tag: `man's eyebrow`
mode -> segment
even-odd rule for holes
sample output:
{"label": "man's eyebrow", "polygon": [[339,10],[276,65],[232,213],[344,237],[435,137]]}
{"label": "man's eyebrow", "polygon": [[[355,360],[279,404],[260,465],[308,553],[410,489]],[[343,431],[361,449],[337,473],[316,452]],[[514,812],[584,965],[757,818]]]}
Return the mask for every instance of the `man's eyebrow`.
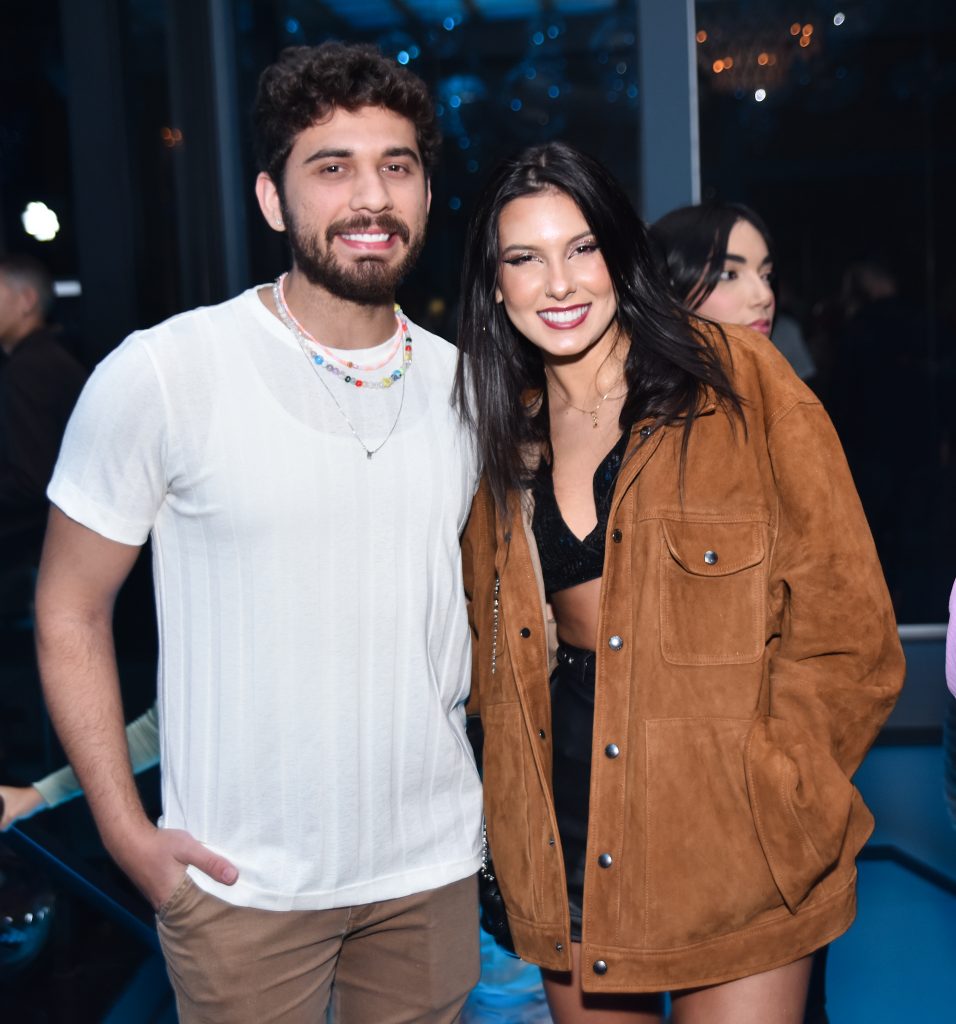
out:
{"label": "man's eyebrow", "polygon": [[419,155],[416,151],[410,147],[399,146],[389,148],[384,151],[383,156],[390,157],[407,157],[411,159],[420,166],[421,162]]}
{"label": "man's eyebrow", "polygon": [[[323,159],[347,159],[355,155],[355,151],[346,148],[326,147],[315,151],[303,161],[304,165]],[[398,146],[388,148],[381,155],[388,158],[403,157],[412,159],[417,165],[421,166],[421,161],[417,152],[410,147]]]}
{"label": "man's eyebrow", "polygon": [[307,164],[318,160],[330,158],[344,159],[354,155],[354,151],[346,149],[329,147],[317,150],[304,160],[302,164]]}

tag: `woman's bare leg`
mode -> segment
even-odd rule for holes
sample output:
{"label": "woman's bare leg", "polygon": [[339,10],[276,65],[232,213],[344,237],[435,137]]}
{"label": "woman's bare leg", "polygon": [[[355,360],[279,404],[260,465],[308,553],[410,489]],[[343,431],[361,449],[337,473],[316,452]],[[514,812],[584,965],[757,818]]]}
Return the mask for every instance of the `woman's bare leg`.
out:
{"label": "woman's bare leg", "polygon": [[542,971],[544,988],[554,1024],[661,1024],[663,997],[658,994],[597,994],[585,993],[581,990],[580,944],[575,942],[571,945],[572,957],[572,969],[571,973]]}
{"label": "woman's bare leg", "polygon": [[672,1024],[802,1024],[812,961],[812,957],[808,956],[788,965],[738,980],[708,987],[672,993]]}

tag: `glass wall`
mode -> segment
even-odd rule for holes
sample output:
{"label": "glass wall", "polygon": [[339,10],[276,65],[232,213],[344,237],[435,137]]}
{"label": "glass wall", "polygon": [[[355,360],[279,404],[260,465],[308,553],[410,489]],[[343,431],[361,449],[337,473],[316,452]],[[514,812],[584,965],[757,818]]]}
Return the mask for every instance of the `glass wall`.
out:
{"label": "glass wall", "polygon": [[956,564],[956,475],[953,452],[956,261],[951,240],[956,224],[956,200],[952,186],[956,155],[956,8],[944,2],[817,2],[702,0],[696,4],[702,196],[748,202],[766,219],[776,242],[779,307],[801,327],[817,369],[809,383],[822,397],[838,427],[879,548],[900,622],[943,622]]}

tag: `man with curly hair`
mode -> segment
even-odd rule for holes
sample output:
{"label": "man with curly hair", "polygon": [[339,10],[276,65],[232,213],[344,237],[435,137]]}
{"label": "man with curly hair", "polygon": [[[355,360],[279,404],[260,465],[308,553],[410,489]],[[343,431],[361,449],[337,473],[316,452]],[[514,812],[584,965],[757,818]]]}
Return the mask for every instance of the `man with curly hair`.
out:
{"label": "man with curly hair", "polygon": [[[449,402],[455,359],[453,346],[411,324],[394,302],[395,288],[421,251],[430,199],[430,175],[440,143],[433,106],[420,79],[366,46],[326,45],[288,50],[261,77],[255,112],[259,204],[269,226],[288,237],[292,268],[276,282],[133,335],[98,368],[77,406],[49,492],[53,504],[37,596],[39,654],[50,713],[86,791],[108,850],[153,904],[182,1022],[322,1022],[331,999],[340,1022],[454,1021],[479,973],[475,871],[480,861],[480,787],[464,731],[470,655],[458,544],[476,486],[475,452]],[[164,818],[157,829],[145,816],[130,775],[111,634],[111,603],[146,537],[152,535],[161,651],[159,696]]]}

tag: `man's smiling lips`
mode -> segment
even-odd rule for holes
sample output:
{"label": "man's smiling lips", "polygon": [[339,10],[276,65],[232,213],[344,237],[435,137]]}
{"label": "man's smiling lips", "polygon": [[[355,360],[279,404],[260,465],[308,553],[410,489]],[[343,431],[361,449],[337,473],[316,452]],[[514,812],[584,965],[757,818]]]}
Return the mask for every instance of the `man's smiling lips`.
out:
{"label": "man's smiling lips", "polygon": [[389,249],[394,245],[398,236],[394,233],[382,232],[348,232],[335,235],[348,247],[368,251],[380,251]]}
{"label": "man's smiling lips", "polygon": [[567,307],[554,307],[537,311],[538,317],[550,328],[557,330],[568,330],[579,326],[587,318],[592,304],[588,303]]}

